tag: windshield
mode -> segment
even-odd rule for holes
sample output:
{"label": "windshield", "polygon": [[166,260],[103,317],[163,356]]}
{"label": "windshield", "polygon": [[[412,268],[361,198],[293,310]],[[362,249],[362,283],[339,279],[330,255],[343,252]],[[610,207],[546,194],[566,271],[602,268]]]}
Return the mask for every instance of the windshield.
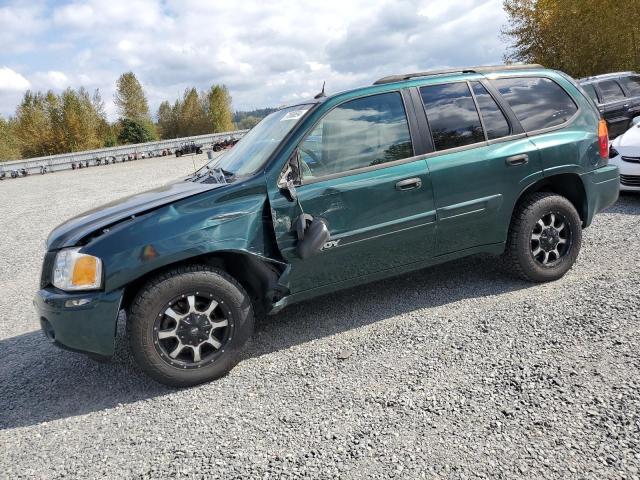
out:
{"label": "windshield", "polygon": [[311,105],[299,105],[279,110],[267,116],[246,134],[241,139],[230,151],[208,163],[204,168],[214,168],[234,176],[243,176],[253,173],[260,168],[282,140],[291,130],[303,115],[310,109]]}

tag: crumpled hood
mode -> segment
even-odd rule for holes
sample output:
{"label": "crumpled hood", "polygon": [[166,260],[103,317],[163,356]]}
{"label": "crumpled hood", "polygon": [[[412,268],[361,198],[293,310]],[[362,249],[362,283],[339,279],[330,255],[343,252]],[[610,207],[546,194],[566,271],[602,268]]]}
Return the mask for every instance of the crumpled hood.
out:
{"label": "crumpled hood", "polygon": [[622,155],[636,157],[640,157],[640,124],[632,127],[629,130],[612,141],[612,144],[617,151]]}
{"label": "crumpled hood", "polygon": [[222,184],[185,181],[179,181],[161,187],[129,196],[104,205],[76,216],[56,227],[50,234],[46,242],[47,250],[53,250],[76,245],[81,239],[95,231],[116,223],[129,217],[160,207],[169,203],[217,188],[222,187]]}

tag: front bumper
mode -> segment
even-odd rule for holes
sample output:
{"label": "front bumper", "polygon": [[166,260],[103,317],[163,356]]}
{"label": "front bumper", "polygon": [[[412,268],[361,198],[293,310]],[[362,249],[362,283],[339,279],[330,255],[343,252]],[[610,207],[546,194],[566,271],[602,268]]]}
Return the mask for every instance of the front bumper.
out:
{"label": "front bumper", "polygon": [[591,224],[594,216],[599,212],[610,206],[616,202],[618,198],[620,189],[620,181],[619,170],[616,165],[609,165],[590,171],[582,176],[583,184],[585,188],[588,205],[587,217],[585,220],[585,227]]}
{"label": "front bumper", "polygon": [[610,159],[609,164],[615,165],[619,168],[621,180],[620,185],[620,191],[640,191],[640,162],[632,162],[623,160],[621,155],[619,155]]}
{"label": "front bumper", "polygon": [[[100,292],[67,293],[54,288],[46,288],[38,291],[34,299],[34,304],[37,309],[42,329],[47,337],[58,347],[109,358],[114,352],[114,340],[118,315],[123,294],[123,290],[116,290],[108,293]],[[81,300],[83,304],[78,306],[72,306],[67,303],[71,300]]]}

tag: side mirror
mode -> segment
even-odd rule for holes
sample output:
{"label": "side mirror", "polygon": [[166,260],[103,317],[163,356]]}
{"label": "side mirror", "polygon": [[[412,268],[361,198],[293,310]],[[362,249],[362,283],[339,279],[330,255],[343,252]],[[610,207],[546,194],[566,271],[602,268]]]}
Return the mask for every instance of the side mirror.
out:
{"label": "side mirror", "polygon": [[631,125],[634,126],[640,125],[640,116],[633,118],[631,122]]}
{"label": "side mirror", "polygon": [[[330,238],[330,233],[325,221],[315,217],[304,231],[302,239],[298,241],[297,248],[297,254],[303,260],[320,251],[323,246]],[[304,217],[302,221],[306,222],[309,219]]]}

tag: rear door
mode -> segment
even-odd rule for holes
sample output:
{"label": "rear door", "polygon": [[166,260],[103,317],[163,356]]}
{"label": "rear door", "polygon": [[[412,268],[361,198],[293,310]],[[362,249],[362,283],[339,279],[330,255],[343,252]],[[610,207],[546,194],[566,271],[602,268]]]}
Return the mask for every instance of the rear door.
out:
{"label": "rear door", "polygon": [[[283,255],[291,265],[290,282],[292,293],[332,284],[430,258],[433,253],[435,212],[431,179],[424,158],[417,157],[416,145],[421,144],[416,129],[412,102],[405,103],[400,92],[394,91],[349,100],[335,107],[323,116],[297,146],[303,179],[296,189],[301,209],[282,194],[275,185],[268,188],[277,243]],[[325,220],[331,233],[330,240],[320,252],[303,260],[296,255],[297,237],[291,226],[302,210],[306,214]]]}
{"label": "rear door", "polygon": [[504,242],[515,200],[526,184],[530,183],[541,176],[541,167],[537,149],[525,136],[519,124],[505,105],[499,103],[498,95],[487,81],[464,81],[419,87],[419,92],[430,131],[434,152],[426,159],[434,186],[438,222],[437,233],[436,256],[480,246]]}
{"label": "rear door", "polygon": [[625,132],[628,128],[630,123],[631,117],[629,110],[629,101],[619,83],[615,79],[600,80],[596,83],[602,103],[599,107],[609,127],[609,133],[611,138],[615,137]]}

